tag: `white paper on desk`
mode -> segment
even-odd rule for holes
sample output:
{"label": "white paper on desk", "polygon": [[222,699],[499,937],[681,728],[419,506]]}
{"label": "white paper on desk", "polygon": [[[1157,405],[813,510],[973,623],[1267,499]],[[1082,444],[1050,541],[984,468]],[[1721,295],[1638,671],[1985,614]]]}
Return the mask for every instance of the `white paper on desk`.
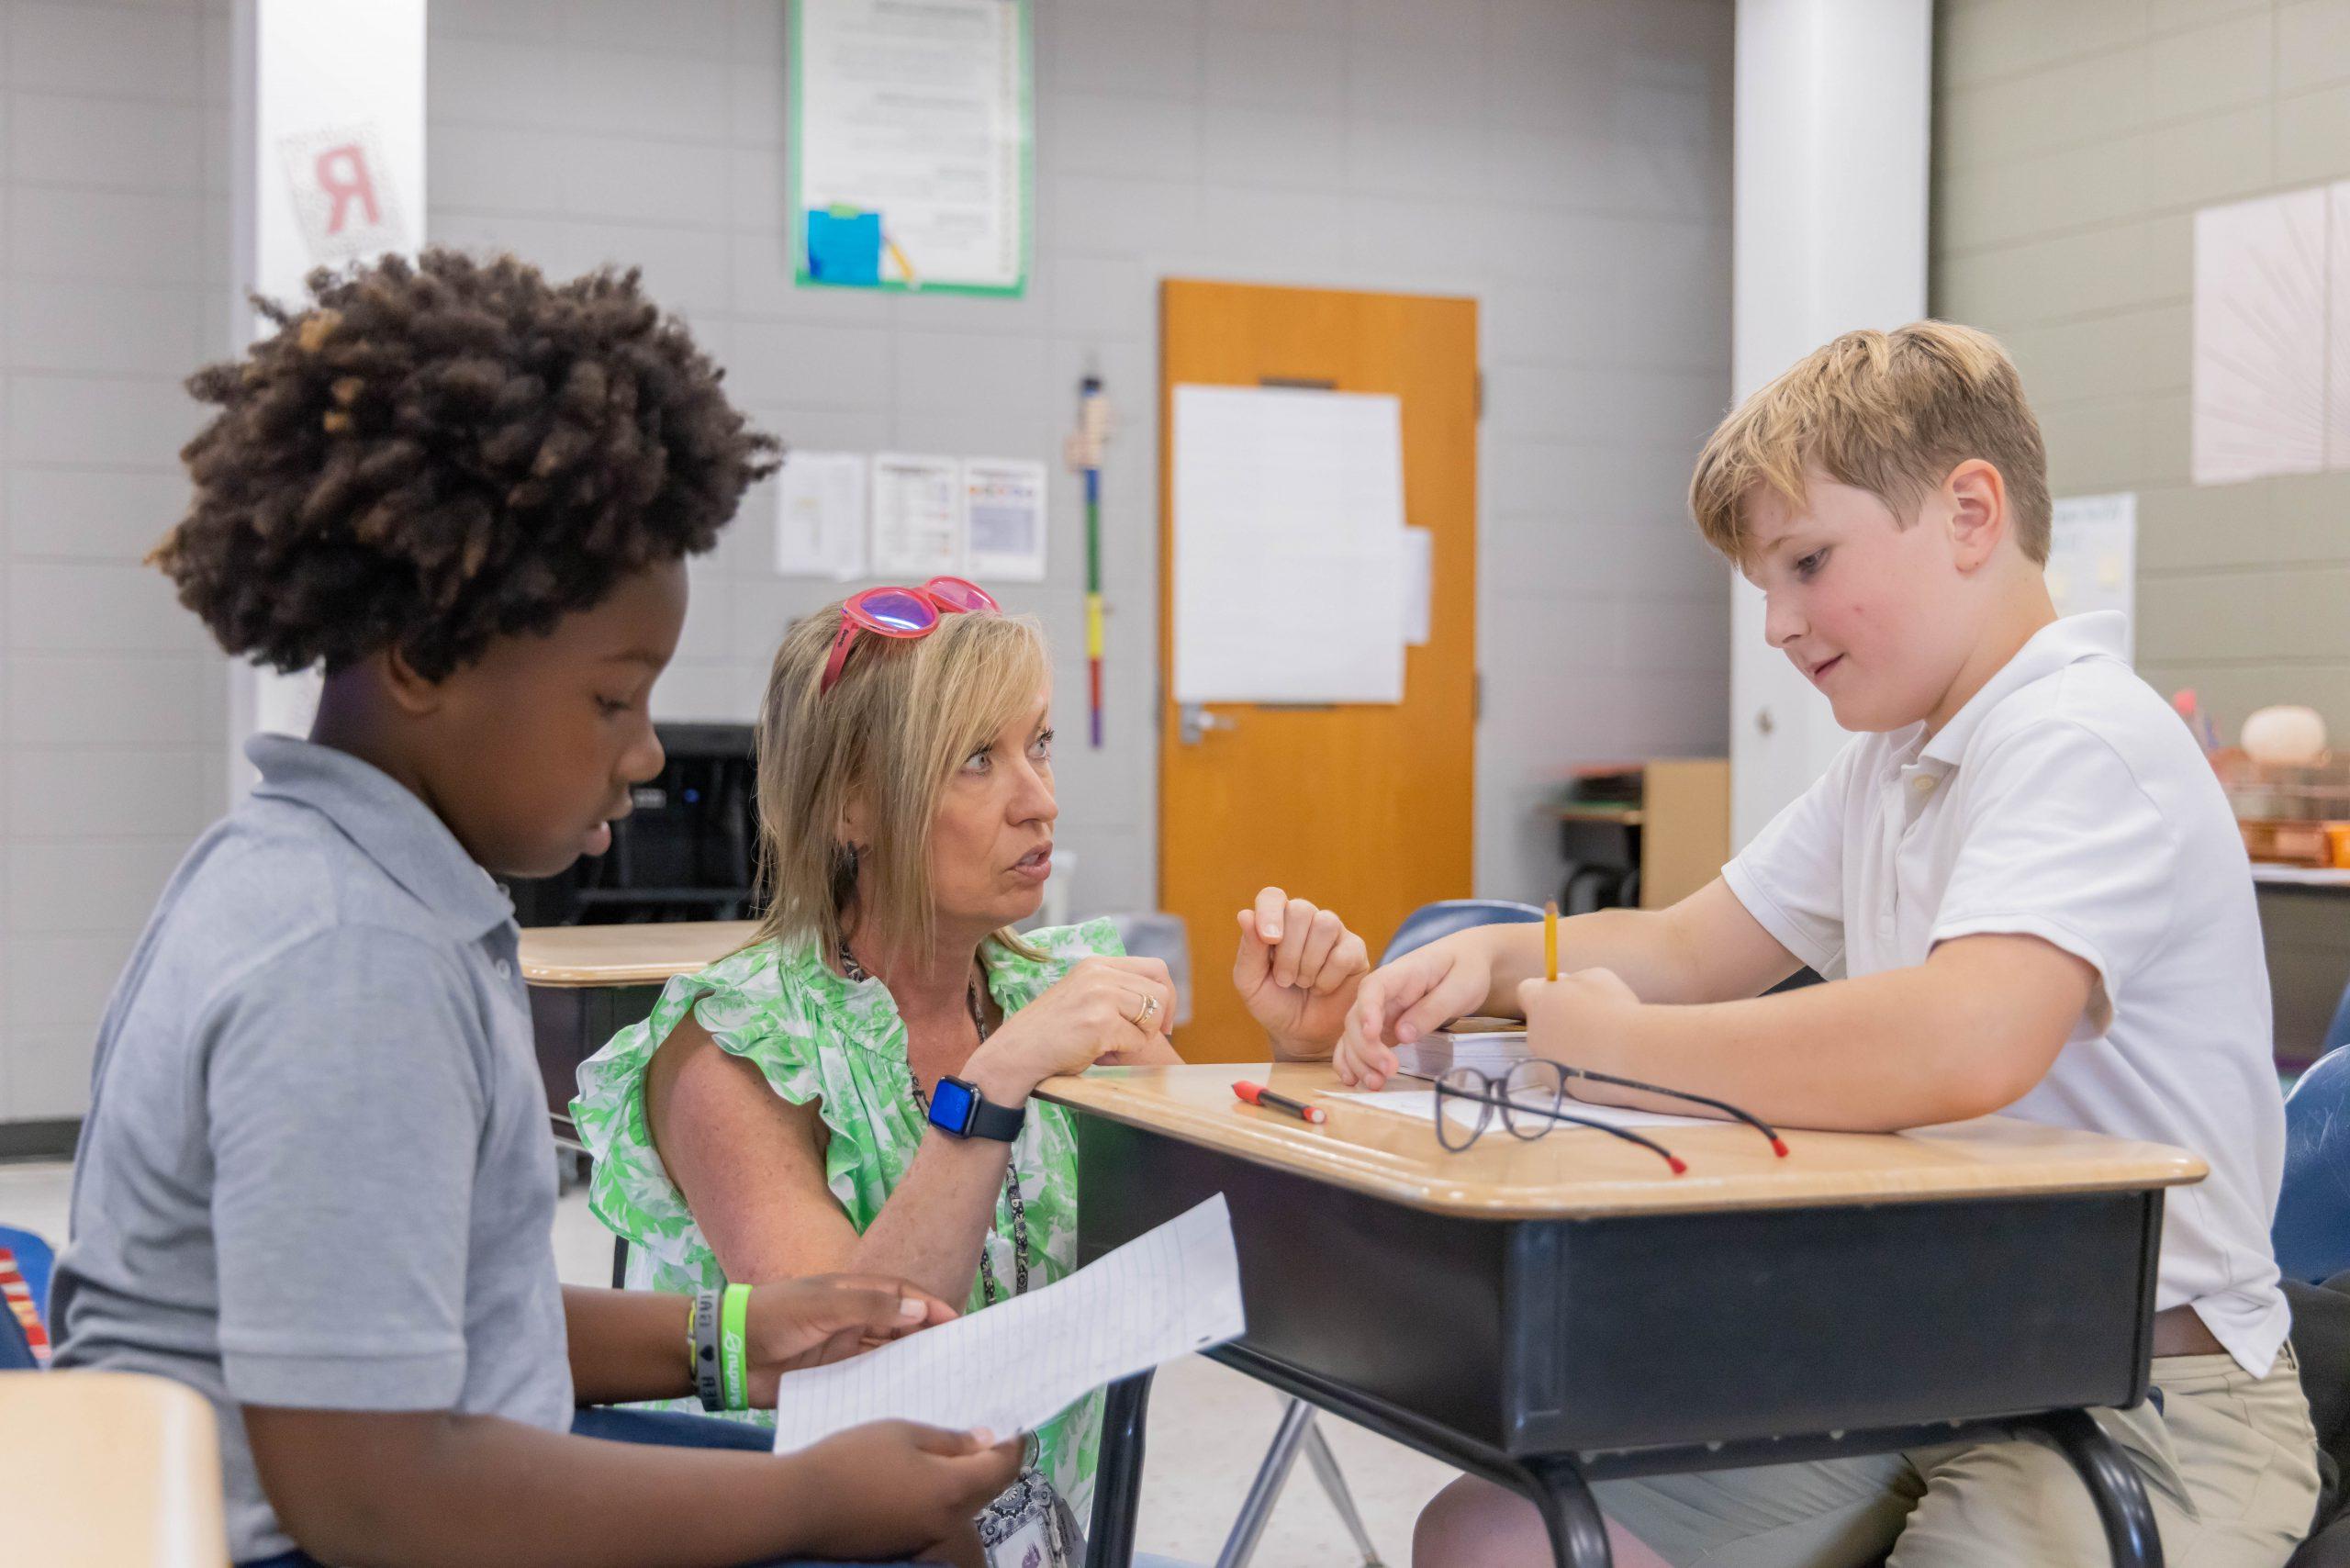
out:
{"label": "white paper on desk", "polygon": [[[1684,1116],[1571,1101],[1558,1107],[1561,1112],[1585,1120],[1622,1128],[1720,1126],[1718,1119]],[[1435,1092],[1390,1091],[1374,1092],[1326,1092],[1322,1098],[1351,1101],[1409,1116],[1424,1124],[1432,1124],[1436,1098]],[[1479,1108],[1474,1103],[1448,1099],[1447,1114],[1465,1127],[1476,1126]],[[1561,1124],[1561,1130],[1572,1130],[1572,1124]],[[1490,1107],[1497,1120],[1500,1107]]]}
{"label": "white paper on desk", "polygon": [[1174,689],[1177,701],[1400,702],[1404,694],[1404,550],[1400,402],[1394,396],[1181,384],[1174,389],[1172,429]]}
{"label": "white paper on desk", "polygon": [[866,506],[867,458],[858,454],[793,451],[787,454],[778,476],[778,506],[775,566],[778,575],[849,581],[864,576],[867,524]]}
{"label": "white paper on desk", "polygon": [[1001,1437],[1034,1429],[1099,1386],[1236,1338],[1246,1329],[1237,1257],[1226,1201],[1220,1193],[1177,1218],[1117,1249],[1059,1282],[841,1362],[784,1374],[778,1389],[776,1450],[789,1453],[861,1423],[899,1417],[955,1430],[984,1428]]}

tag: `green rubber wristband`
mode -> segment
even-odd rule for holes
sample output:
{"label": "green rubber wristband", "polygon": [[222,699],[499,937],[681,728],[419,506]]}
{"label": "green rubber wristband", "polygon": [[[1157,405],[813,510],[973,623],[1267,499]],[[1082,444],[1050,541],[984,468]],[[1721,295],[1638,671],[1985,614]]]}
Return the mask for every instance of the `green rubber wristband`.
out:
{"label": "green rubber wristband", "polygon": [[725,1408],[735,1412],[749,1409],[746,1323],[751,1287],[744,1284],[728,1284],[723,1293],[720,1310],[719,1355]]}

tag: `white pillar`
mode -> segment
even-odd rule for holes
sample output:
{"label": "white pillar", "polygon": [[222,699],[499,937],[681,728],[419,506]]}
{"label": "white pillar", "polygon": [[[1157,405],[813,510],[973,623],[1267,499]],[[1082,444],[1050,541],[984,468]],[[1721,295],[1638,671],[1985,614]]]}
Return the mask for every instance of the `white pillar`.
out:
{"label": "white pillar", "polygon": [[[294,305],[302,299],[308,272],[420,249],[424,233],[426,0],[239,0],[233,17],[232,298],[230,344],[239,353],[268,324],[248,304],[251,293]],[[229,666],[229,792],[232,803],[254,781],[242,745],[256,731],[306,734],[319,697],[318,671],[285,675],[233,659]]]}
{"label": "white pillar", "polygon": [[[1931,0],[1737,0],[1734,175],[1733,394],[1740,399],[1821,342],[1855,327],[1891,328],[1922,317],[1926,310]],[[1846,739],[1823,699],[1762,636],[1762,596],[1741,579],[1734,586],[1731,706],[1732,843],[1740,846],[1824,770]]]}

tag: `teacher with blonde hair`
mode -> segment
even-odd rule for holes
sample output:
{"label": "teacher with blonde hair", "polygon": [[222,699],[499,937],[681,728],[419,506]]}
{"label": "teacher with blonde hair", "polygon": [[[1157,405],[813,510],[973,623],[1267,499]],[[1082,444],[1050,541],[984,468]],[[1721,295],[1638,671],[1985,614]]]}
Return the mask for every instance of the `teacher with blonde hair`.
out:
{"label": "teacher with blonde hair", "polygon": [[[1107,920],[1024,933],[1050,876],[1055,819],[1049,658],[1040,629],[966,581],[938,577],[921,587],[870,589],[793,625],[775,657],[760,719],[758,798],[770,911],[752,946],[668,985],[647,1022],[622,1031],[581,1068],[574,1116],[596,1159],[591,1204],[606,1224],[632,1242],[629,1284],[679,1292],[838,1271],[893,1273],[974,1311],[1060,1278],[1076,1266],[1077,1148],[1068,1113],[1030,1098],[1042,1080],[1099,1064],[1172,1063],[1173,989],[1163,962],[1125,956]],[[1327,1057],[1368,961],[1363,943],[1331,914],[1269,888],[1239,922],[1236,980],[1279,1057]],[[1046,1562],[1073,1560],[1091,1491],[1102,1407],[1098,1394],[1039,1429],[1033,1466],[980,1522],[983,1540],[1044,1542]]]}

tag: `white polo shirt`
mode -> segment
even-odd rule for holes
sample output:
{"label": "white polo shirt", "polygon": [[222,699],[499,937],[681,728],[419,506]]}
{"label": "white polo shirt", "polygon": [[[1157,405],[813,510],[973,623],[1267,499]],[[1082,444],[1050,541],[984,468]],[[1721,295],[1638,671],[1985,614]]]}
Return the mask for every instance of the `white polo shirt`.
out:
{"label": "white polo shirt", "polygon": [[1792,953],[1831,980],[1920,965],[1939,942],[1981,933],[2030,934],[2087,961],[2098,976],[2090,1002],[2046,1077],[2002,1114],[2186,1148],[2211,1167],[2207,1181],[2166,1193],[2156,1309],[2189,1304],[2235,1359],[2255,1376],[2266,1373],[2289,1326],[2268,1237],[2281,1174],[2285,1121],[2272,1056],[2270,994],[2248,860],[2223,791],[2184,723],[2122,659],[2123,618],[2106,611],[2060,620],[2039,633],[1928,743],[1921,725],[1855,737],[1819,781],[1766,827],[1723,872],[1735,896]]}

